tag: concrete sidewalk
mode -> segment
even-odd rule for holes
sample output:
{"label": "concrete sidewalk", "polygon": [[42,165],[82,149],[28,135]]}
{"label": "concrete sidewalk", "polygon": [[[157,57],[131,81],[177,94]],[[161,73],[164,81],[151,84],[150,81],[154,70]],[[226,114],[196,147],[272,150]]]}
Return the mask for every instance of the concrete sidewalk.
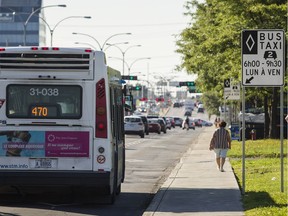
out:
{"label": "concrete sidewalk", "polygon": [[179,215],[216,216],[243,216],[244,212],[241,200],[241,193],[230,164],[228,158],[224,166],[225,172],[217,171],[214,152],[208,150],[210,142],[210,140],[215,129],[214,127],[206,127],[201,129],[203,131],[196,142],[197,144],[184,155],[179,163],[175,168],[157,193],[144,214],[144,216],[168,216]]}

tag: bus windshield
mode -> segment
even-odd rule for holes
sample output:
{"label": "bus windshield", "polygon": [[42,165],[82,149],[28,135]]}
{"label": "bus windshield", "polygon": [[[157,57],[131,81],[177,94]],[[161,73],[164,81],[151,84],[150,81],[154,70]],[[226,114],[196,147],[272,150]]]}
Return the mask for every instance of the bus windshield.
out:
{"label": "bus windshield", "polygon": [[82,87],[77,85],[30,85],[16,84],[12,84],[7,86],[7,105],[6,114],[8,118],[34,118],[41,119],[45,118],[62,119],[80,119],[82,115]]}

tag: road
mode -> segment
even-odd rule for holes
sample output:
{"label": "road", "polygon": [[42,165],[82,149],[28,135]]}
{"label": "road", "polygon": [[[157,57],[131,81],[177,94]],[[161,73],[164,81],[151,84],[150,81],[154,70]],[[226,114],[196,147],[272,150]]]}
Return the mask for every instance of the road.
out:
{"label": "road", "polygon": [[[138,136],[126,135],[126,176],[125,181],[122,185],[122,192],[117,198],[114,205],[100,204],[104,200],[87,195],[79,194],[75,191],[72,195],[70,190],[60,188],[55,191],[49,191],[48,196],[46,192],[37,193],[27,196],[22,196],[15,193],[15,190],[8,194],[2,194],[0,198],[0,215],[43,216],[78,216],[99,215],[103,216],[108,215],[113,215],[122,216],[126,215],[141,216],[151,201],[157,191],[169,175],[172,170],[179,161],[183,154],[197,142],[197,138],[201,132],[202,128],[196,128],[196,130],[183,130],[179,127],[169,130],[165,134],[150,134],[143,139]],[[173,108],[166,114],[172,116],[183,116],[184,108]],[[205,118],[207,115],[200,113],[197,117]]]}

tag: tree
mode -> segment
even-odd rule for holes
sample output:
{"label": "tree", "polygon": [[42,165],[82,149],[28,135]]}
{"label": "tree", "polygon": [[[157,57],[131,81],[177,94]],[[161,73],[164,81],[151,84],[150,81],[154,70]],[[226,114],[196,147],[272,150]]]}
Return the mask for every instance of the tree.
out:
{"label": "tree", "polygon": [[[214,92],[218,96],[219,104],[223,99],[223,80],[229,78],[240,81],[241,79],[241,31],[245,29],[282,29],[287,30],[286,19],[287,21],[287,11],[286,0],[206,0],[205,4],[194,0],[186,2],[186,15],[191,17],[191,22],[190,26],[183,30],[178,41],[175,44],[179,47],[176,51],[182,55],[182,63],[179,67],[185,69],[189,74],[198,74],[197,85],[201,87],[201,92]],[[246,100],[253,103],[262,103],[272,101],[270,110],[274,110],[271,116],[272,118],[271,122],[275,122],[274,118],[276,117],[275,108],[278,105],[277,100],[273,100],[273,92],[276,92],[271,88],[262,88],[259,92],[259,88],[251,88],[246,92],[247,96]],[[268,95],[268,100],[264,100]],[[271,130],[269,134],[274,134]]]}

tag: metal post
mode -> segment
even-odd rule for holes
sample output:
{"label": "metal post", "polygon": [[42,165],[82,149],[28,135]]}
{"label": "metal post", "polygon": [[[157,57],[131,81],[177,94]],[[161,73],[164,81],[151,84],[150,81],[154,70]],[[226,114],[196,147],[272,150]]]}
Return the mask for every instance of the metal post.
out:
{"label": "metal post", "polygon": [[245,192],[245,161],[245,139],[246,141],[245,134],[245,126],[246,128],[245,121],[245,86],[243,86],[242,91],[242,193],[244,196]]}
{"label": "metal post", "polygon": [[283,95],[283,86],[281,86],[280,89],[280,140],[281,142],[280,147],[281,145],[280,150],[281,172],[281,192],[284,192],[284,152],[283,137],[284,129],[283,124],[284,120],[284,116]]}

